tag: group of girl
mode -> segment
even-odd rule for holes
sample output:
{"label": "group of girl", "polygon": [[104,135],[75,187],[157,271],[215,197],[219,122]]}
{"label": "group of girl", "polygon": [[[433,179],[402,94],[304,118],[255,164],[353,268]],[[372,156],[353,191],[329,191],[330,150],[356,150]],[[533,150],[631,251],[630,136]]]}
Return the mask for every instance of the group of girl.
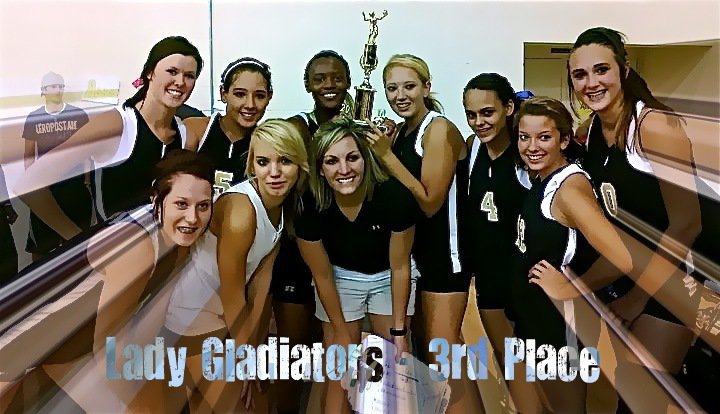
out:
{"label": "group of girl", "polygon": [[[99,169],[95,189],[103,219],[122,211],[134,211],[115,219],[112,230],[92,237],[87,256],[101,290],[93,330],[96,351],[103,352],[104,338],[153,314],[162,314],[157,329],[143,330],[166,338],[166,346],[188,346],[188,373],[184,386],[173,390],[158,381],[120,390],[102,377],[111,394],[79,395],[81,382],[67,378],[92,356],[45,362],[46,373],[80,404],[107,404],[112,393],[126,409],[177,412],[187,403],[193,411],[268,410],[268,393],[258,384],[205,381],[200,368],[202,340],[210,335],[258,345],[268,335],[270,311],[274,311],[278,335],[291,337],[291,344],[312,342],[320,320],[325,344],[359,343],[366,315],[375,333],[394,343],[399,353],[410,350],[410,316],[420,358],[432,337],[462,344],[461,328],[471,281],[475,277],[478,307],[493,349],[501,355],[504,337],[513,335],[557,346],[595,345],[601,320],[590,318],[585,300],[594,290],[656,360],[655,368],[676,374],[695,334],[717,351],[718,340],[696,322],[699,297],[717,297],[700,279],[693,285],[681,263],[694,246],[717,263],[707,240],[719,229],[699,224],[715,206],[712,199],[697,200],[691,144],[678,117],[653,97],[644,82],[629,65],[620,32],[598,27],[581,33],[568,60],[568,82],[578,100],[595,112],[586,126],[588,140],[582,145],[574,140],[572,114],[557,100],[536,97],[521,103],[506,78],[492,72],[471,78],[462,94],[470,135],[466,141],[432,94],[428,64],[414,55],[394,55],[383,69],[386,100],[403,122],[386,134],[370,122],[370,130],[340,115],[351,82],[348,62],[334,51],[321,51],[307,63],[303,82],[316,103],[313,111],[285,120],[261,120],[273,94],[270,67],[257,59],[243,58],[231,63],[221,76],[220,96],[226,104],[225,114],[179,121],[174,114],[190,95],[203,65],[197,49],[182,37],[165,38],[153,47],[141,75],[142,88],[119,109],[95,117],[69,140],[29,167],[17,193],[41,187],[76,166],[75,160],[92,157]],[[553,412],[584,412],[585,384],[543,380],[536,391],[544,407]],[[80,233],[55,204],[44,202],[42,190],[23,197],[32,210],[67,240]],[[451,378],[450,413],[483,411],[476,384]],[[279,413],[301,410],[301,382],[278,382],[276,406]],[[631,374],[616,372],[616,387],[631,410],[644,409],[647,404]],[[321,395],[324,413],[350,411],[339,382],[330,382]],[[138,243],[110,254],[99,241],[111,233],[126,234]],[[691,174],[675,175],[664,160],[671,159]],[[541,408],[521,406],[526,399],[514,395],[522,412]],[[618,370],[633,371],[636,364],[618,364]],[[649,403],[673,404],[669,397]],[[162,159],[157,174],[151,167]],[[152,195],[152,207],[143,206]]]}

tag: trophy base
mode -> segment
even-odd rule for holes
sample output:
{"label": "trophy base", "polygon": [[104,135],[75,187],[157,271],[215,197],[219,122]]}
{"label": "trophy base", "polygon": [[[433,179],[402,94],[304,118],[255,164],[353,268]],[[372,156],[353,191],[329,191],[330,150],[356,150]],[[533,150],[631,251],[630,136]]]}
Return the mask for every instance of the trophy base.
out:
{"label": "trophy base", "polygon": [[[354,119],[354,123],[370,131],[372,131],[372,127],[370,126],[368,122],[361,120]],[[388,129],[385,125],[381,124],[380,124],[374,120],[373,121],[376,126],[383,134],[387,133]]]}

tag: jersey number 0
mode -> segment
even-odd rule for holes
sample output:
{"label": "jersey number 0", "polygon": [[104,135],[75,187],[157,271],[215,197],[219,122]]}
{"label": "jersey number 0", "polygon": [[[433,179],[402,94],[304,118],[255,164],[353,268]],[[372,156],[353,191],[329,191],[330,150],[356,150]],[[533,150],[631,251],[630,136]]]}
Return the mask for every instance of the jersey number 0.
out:
{"label": "jersey number 0", "polygon": [[605,207],[611,216],[616,217],[618,212],[618,208],[616,192],[614,187],[611,183],[603,182],[600,187],[601,194],[603,201]]}

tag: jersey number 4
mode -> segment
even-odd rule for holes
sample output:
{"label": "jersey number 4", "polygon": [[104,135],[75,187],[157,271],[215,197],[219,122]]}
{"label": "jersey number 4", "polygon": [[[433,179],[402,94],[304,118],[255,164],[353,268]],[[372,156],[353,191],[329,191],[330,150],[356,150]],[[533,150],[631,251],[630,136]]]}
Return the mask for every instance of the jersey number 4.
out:
{"label": "jersey number 4", "polygon": [[515,242],[516,245],[520,251],[520,252],[525,253],[526,251],[526,246],[524,240],[525,227],[525,223],[522,217],[518,215],[517,226],[517,238]]}
{"label": "jersey number 4", "polygon": [[487,191],[484,196],[481,202],[480,210],[487,213],[488,220],[493,222],[497,222],[499,220],[498,215],[498,210],[494,202],[494,195],[492,191]]}
{"label": "jersey number 4", "polygon": [[611,216],[616,217],[618,212],[618,208],[616,192],[614,187],[611,183],[603,182],[600,187],[602,199],[605,207]]}

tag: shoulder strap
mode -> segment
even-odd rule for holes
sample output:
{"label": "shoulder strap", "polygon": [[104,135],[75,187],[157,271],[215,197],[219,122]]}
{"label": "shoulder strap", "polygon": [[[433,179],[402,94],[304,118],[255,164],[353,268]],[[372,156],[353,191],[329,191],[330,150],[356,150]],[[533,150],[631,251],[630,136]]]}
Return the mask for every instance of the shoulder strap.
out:
{"label": "shoulder strap", "polygon": [[645,104],[641,101],[637,101],[635,109],[635,115],[631,120],[628,129],[625,152],[625,156],[629,164],[635,169],[649,174],[653,173],[652,165],[640,148],[639,136],[640,126],[642,121],[651,110],[646,110]]}
{"label": "shoulder strap", "polygon": [[515,174],[518,181],[523,187],[529,190],[532,186],[532,182],[530,178],[528,170],[520,165],[515,165]]}
{"label": "shoulder strap", "polygon": [[211,117],[198,145],[198,152],[201,149],[208,136],[211,129],[215,122],[219,119],[220,113],[221,112],[216,112],[211,115]]}
{"label": "shoulder strap", "polygon": [[471,175],[473,170],[478,153],[481,146],[481,143],[479,138],[475,135],[473,135],[472,145],[470,154],[469,163],[469,175]]}
{"label": "shoulder strap", "polygon": [[425,131],[434,118],[439,116],[444,117],[443,115],[439,113],[434,111],[430,111],[425,117],[418,128],[418,132],[416,137],[415,146],[415,150],[417,154],[421,157],[423,156],[423,152],[422,139]]}
{"label": "shoulder strap", "polygon": [[582,169],[578,164],[573,163],[566,166],[560,171],[550,178],[549,182],[546,183],[543,194],[543,198],[541,202],[541,209],[543,216],[553,221],[557,221],[552,215],[551,208],[552,202],[558,190],[564,181],[571,175],[579,173],[584,175],[590,181],[590,175]]}

